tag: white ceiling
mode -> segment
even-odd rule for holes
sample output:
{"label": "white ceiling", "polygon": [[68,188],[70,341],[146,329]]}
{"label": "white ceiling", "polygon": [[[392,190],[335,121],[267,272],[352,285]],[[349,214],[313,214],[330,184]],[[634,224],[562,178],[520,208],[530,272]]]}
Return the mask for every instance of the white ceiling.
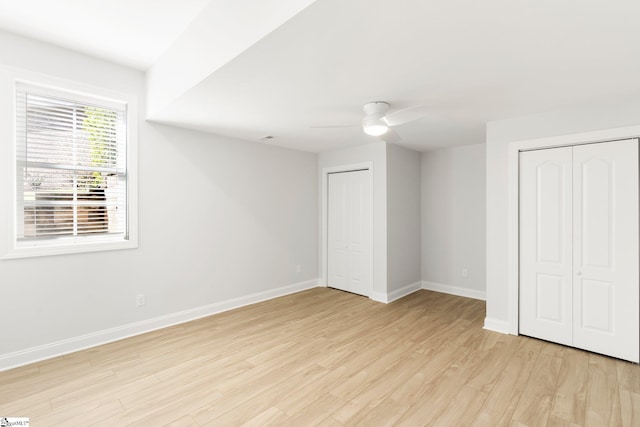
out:
{"label": "white ceiling", "polygon": [[[640,19],[640,1],[634,0],[437,0],[295,0],[307,7],[297,14],[282,15],[276,26],[238,47],[223,63],[191,74],[202,63],[186,63],[182,74],[166,73],[166,87],[176,78],[187,82],[176,96],[154,110],[153,120],[254,141],[271,134],[270,144],[317,152],[377,140],[363,134],[359,124],[362,118],[361,105],[378,99],[389,102],[393,111],[418,105],[424,118],[395,128],[402,145],[420,150],[484,142],[486,121],[597,103],[622,102],[640,95],[640,32],[636,27]],[[179,1],[123,0],[107,2],[65,0],[63,4],[74,8],[74,22],[91,21],[95,37],[82,37],[75,25],[53,25],[46,17],[60,15],[62,2],[25,0],[0,3],[0,27],[87,52],[93,42],[100,50],[94,54],[129,65],[145,68],[155,61],[154,71],[172,60],[171,46],[193,46],[193,58],[216,54],[215,44],[193,39],[188,27],[204,7],[225,14],[224,0],[183,0]],[[100,4],[113,6],[125,17],[121,20],[95,13]],[[237,23],[239,29],[261,19],[260,13],[248,20],[229,13],[228,21]],[[317,129],[324,125],[355,125],[350,128]],[[247,16],[253,14],[246,4],[261,0],[243,0]],[[293,0],[272,0],[272,4],[289,2]]]}
{"label": "white ceiling", "polygon": [[208,0],[16,0],[0,0],[0,28],[21,35],[45,41],[142,70],[149,68],[158,58],[183,32],[209,2]]}

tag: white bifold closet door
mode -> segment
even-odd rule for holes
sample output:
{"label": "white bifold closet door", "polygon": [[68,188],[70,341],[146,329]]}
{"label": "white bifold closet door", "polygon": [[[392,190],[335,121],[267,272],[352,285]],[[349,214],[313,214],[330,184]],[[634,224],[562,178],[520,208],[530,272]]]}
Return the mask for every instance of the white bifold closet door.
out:
{"label": "white bifold closet door", "polygon": [[369,170],[347,172],[328,174],[328,286],[338,289],[362,295],[369,296],[372,288],[372,192],[370,174]]}
{"label": "white bifold closet door", "polygon": [[520,153],[520,253],[519,332],[523,334],[567,345],[573,345],[572,288],[573,263],[572,253],[572,148],[554,148]]}
{"label": "white bifold closet door", "polygon": [[628,360],[638,362],[640,357],[640,333],[638,171],[638,139],[529,151],[520,154],[520,260],[519,331],[523,334]]}

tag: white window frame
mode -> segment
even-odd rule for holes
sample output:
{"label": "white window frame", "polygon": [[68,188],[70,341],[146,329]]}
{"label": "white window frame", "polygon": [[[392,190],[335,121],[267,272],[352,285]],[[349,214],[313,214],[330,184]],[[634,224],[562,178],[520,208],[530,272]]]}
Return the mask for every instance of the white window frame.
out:
{"label": "white window frame", "polygon": [[[0,259],[9,259],[137,248],[138,244],[137,158],[137,125],[138,109],[137,96],[81,83],[8,67],[0,67]],[[16,158],[17,137],[16,132],[16,88],[19,83],[42,88],[41,94],[45,94],[49,91],[68,94],[71,99],[81,102],[89,100],[93,103],[103,103],[106,107],[113,103],[126,105],[127,137],[126,151],[127,187],[127,225],[128,231],[126,240],[98,239],[88,239],[82,242],[71,242],[63,238],[38,244],[37,240],[27,245],[17,246],[18,200]]]}

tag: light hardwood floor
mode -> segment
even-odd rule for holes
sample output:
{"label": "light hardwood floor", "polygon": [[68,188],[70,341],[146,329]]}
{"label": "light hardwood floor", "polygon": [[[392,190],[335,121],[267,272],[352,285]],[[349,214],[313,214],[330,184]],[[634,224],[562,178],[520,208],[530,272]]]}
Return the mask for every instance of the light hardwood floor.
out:
{"label": "light hardwood floor", "polygon": [[485,302],[422,290],[388,305],[331,289],[318,288],[58,358],[0,373],[0,416],[29,416],[32,426],[189,426],[284,425],[299,426],[384,425],[485,426],[517,425],[538,426],[640,426],[640,366],[618,360],[525,337],[509,336],[482,330]]}

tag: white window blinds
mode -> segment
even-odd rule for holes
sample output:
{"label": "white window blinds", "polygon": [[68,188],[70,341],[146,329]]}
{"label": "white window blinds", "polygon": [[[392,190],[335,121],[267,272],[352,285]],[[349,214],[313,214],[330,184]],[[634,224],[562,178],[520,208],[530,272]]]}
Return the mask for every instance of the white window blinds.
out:
{"label": "white window blinds", "polygon": [[126,105],[107,101],[87,99],[34,86],[19,84],[16,89],[16,119],[17,223],[17,246],[123,240],[128,238],[127,210]]}

